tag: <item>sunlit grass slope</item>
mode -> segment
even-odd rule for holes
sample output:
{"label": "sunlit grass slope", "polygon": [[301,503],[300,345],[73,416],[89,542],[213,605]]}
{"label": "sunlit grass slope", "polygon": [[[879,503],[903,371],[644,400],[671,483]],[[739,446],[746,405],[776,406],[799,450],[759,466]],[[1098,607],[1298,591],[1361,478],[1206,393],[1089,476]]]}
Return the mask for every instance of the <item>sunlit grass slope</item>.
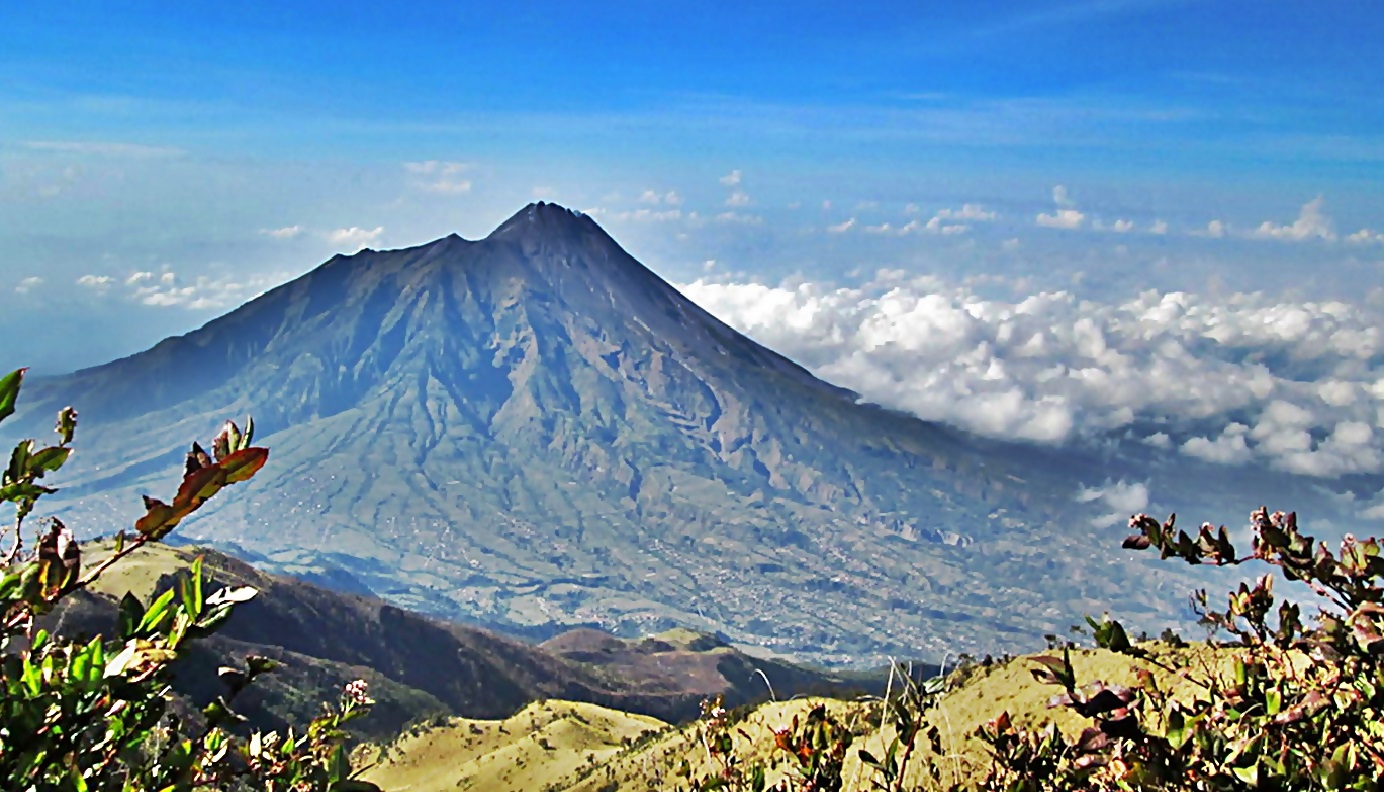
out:
{"label": "sunlit grass slope", "polygon": [[[673,789],[688,784],[680,773],[685,763],[694,778],[711,773],[711,759],[699,739],[699,723],[673,729],[647,719],[625,721],[629,716],[583,705],[546,701],[503,723],[506,733],[495,722],[451,721],[447,727],[402,739],[389,750],[390,760],[367,777],[389,790],[496,789],[568,790],[587,792]],[[974,735],[976,729],[1005,710],[1018,724],[1036,728],[1051,720],[1070,734],[1089,724],[1065,709],[1048,710],[1047,702],[1060,689],[1035,682],[1029,670],[1036,666],[1023,657],[1009,662],[972,666],[956,674],[930,717],[943,736],[943,753],[935,755],[919,742],[907,788],[929,789],[922,772],[928,765],[939,764],[946,783],[980,777],[988,765],[988,753]],[[878,700],[846,701],[816,697],[760,704],[730,728],[741,764],[764,763],[771,783],[788,771],[785,755],[774,748],[773,733],[820,704],[856,735],[846,765],[847,792],[871,789],[869,774],[856,757],[859,748],[883,756],[893,735]],[[1079,681],[1132,685],[1141,670],[1150,673],[1161,687],[1176,692],[1192,684],[1183,677],[1214,673],[1222,654],[1198,645],[1177,650],[1160,644],[1146,644],[1147,660],[1095,649],[1073,649],[1072,662]],[[570,723],[559,732],[555,726],[569,712],[581,712],[592,724],[598,722],[592,711],[602,714],[602,729]],[[540,737],[550,742],[549,750],[538,744]]]}
{"label": "sunlit grass slope", "polygon": [[407,733],[387,749],[362,748],[361,756],[377,762],[363,777],[390,791],[424,792],[465,789],[505,792],[570,788],[607,763],[626,745],[667,728],[667,724],[650,717],[627,714],[590,704],[561,701],[535,702],[505,720],[446,719],[435,725]]}

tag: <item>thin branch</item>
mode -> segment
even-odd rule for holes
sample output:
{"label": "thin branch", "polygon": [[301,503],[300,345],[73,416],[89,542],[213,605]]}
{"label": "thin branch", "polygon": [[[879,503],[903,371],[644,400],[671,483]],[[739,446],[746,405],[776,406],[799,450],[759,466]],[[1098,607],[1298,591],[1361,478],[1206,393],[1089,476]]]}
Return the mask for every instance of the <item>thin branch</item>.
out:
{"label": "thin branch", "polygon": [[121,550],[113,554],[91,570],[67,590],[67,594],[84,588],[96,581],[105,570],[121,559],[148,543],[149,539],[145,535],[140,535],[126,544]]}

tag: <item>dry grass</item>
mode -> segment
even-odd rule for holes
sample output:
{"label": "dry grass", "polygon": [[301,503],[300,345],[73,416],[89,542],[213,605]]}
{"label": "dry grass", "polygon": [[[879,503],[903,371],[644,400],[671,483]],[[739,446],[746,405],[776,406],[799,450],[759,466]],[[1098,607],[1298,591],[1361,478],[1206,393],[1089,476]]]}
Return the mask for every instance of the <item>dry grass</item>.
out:
{"label": "dry grass", "polygon": [[363,748],[359,757],[377,762],[363,777],[392,792],[424,792],[465,789],[505,792],[537,792],[544,789],[565,789],[579,783],[585,771],[604,765],[628,744],[647,734],[666,729],[667,724],[652,718],[628,714],[585,703],[548,701],[533,703],[506,720],[448,719],[445,724],[408,733],[387,749]]}
{"label": "dry grass", "polygon": [[[486,722],[455,721],[456,726],[401,741],[394,764],[369,777],[388,790],[495,789],[568,790],[590,792],[672,789],[687,783],[678,773],[685,761],[694,777],[711,774],[714,765],[698,739],[697,724],[650,733],[635,745],[622,749],[614,736],[632,736],[628,728],[609,738],[591,738],[586,730],[574,730],[572,735],[555,733],[552,716],[535,718],[533,707],[504,723],[510,734],[500,735]],[[1007,710],[1017,723],[1035,727],[1052,720],[1070,734],[1088,724],[1068,710],[1049,710],[1046,703],[1059,690],[1036,683],[1029,672],[1034,665],[1021,658],[1008,663],[968,669],[942,698],[930,718],[943,735],[943,754],[935,756],[920,743],[908,779],[909,788],[929,789],[925,771],[930,764],[940,765],[944,784],[981,776],[988,765],[987,749],[972,735],[979,726]],[[857,735],[845,763],[846,792],[870,790],[869,772],[857,759],[858,748],[883,756],[893,735],[892,727],[880,728],[883,714],[879,702],[804,698],[762,704],[731,728],[736,754],[744,764],[764,764],[771,784],[789,771],[782,755],[775,751],[772,733],[824,702],[833,716]],[[1226,654],[1203,646],[1180,649],[1149,645],[1153,662],[1101,650],[1073,650],[1072,661],[1079,681],[1133,685],[1140,669],[1150,672],[1161,687],[1176,692],[1193,686],[1183,676],[1198,677],[1221,666]],[[535,743],[538,735],[545,735],[559,750],[544,751]],[[555,712],[584,705],[548,702]],[[627,716],[604,710],[616,725]],[[596,766],[587,772],[573,772],[589,761]],[[484,733],[467,735],[473,724],[480,724]]]}

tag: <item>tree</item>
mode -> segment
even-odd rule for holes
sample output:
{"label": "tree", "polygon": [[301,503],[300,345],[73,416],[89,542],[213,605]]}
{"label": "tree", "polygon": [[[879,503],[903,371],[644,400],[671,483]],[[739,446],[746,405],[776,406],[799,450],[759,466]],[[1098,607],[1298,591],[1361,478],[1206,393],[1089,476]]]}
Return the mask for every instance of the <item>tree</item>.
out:
{"label": "tree", "polygon": [[[211,454],[195,442],[187,455],[184,476],[171,504],[145,495],[144,512],[129,532],[116,533],[113,553],[84,573],[81,548],[68,527],[55,517],[43,521],[31,548],[23,542],[28,522],[41,498],[57,491],[42,482],[69,461],[78,413],[69,406],[57,415],[57,444],[40,448],[33,439],[17,443],[0,478],[0,502],[14,505],[14,522],[0,533],[9,546],[0,553],[0,788],[7,790],[118,790],[128,792],[247,788],[271,791],[367,792],[376,786],[354,779],[346,751],[344,725],[368,712],[372,703],[363,681],[353,682],[302,731],[238,733],[239,717],[231,707],[237,694],[276,664],[265,657],[248,656],[241,667],[226,666],[218,670],[226,691],[194,717],[179,716],[172,706],[171,667],[192,643],[212,633],[228,619],[236,605],[256,596],[254,588],[223,588],[207,593],[200,557],[177,586],[144,602],[128,593],[120,602],[113,636],[77,643],[39,628],[37,619],[77,595],[137,548],[162,541],[182,521],[227,486],[249,480],[267,463],[268,449],[253,446],[253,420],[243,429],[229,421],[211,443]],[[13,415],[25,369],[0,377],[0,422]]]}

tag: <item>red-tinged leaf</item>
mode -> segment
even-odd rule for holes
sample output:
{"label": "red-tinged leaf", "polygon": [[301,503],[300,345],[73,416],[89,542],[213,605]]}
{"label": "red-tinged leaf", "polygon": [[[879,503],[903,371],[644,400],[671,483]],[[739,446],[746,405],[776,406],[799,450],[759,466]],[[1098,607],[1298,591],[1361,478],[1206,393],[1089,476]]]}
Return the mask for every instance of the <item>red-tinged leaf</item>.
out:
{"label": "red-tinged leaf", "polygon": [[218,465],[199,469],[188,474],[184,479],[174,499],[174,507],[181,509],[190,507],[194,509],[198,507],[208,498],[215,494],[225,483],[225,473]]}
{"label": "red-tinged leaf", "polygon": [[214,440],[214,452],[218,461],[222,460],[231,454],[247,446],[246,438],[234,422],[227,420]]}
{"label": "red-tinged leaf", "polygon": [[230,430],[233,424],[228,420],[223,427],[213,440],[213,447],[212,452],[215,458],[219,462],[225,459],[232,451],[230,440]]}
{"label": "red-tinged leaf", "polygon": [[1106,750],[1110,745],[1110,737],[1097,728],[1088,726],[1081,734],[1076,745],[1076,750],[1080,753],[1086,754],[1095,753]]}
{"label": "red-tinged leaf", "polygon": [[264,465],[267,461],[269,453],[268,449],[261,447],[251,447],[233,453],[220,463],[220,468],[226,472],[226,484],[244,482],[254,476]]}
{"label": "red-tinged leaf", "polygon": [[791,753],[793,750],[788,730],[775,730],[774,735],[776,747],[780,749]]}
{"label": "red-tinged leaf", "polygon": [[37,556],[44,569],[45,587],[57,592],[66,591],[79,577],[81,564],[80,549],[71,532],[59,519],[53,517],[49,532],[40,539]]}
{"label": "red-tinged leaf", "polygon": [[135,522],[135,529],[145,536],[158,536],[161,529],[171,521],[176,525],[176,510],[172,507],[155,498],[145,495],[144,500],[146,514]]}
{"label": "red-tinged leaf", "polygon": [[1150,545],[1150,541],[1148,537],[1144,535],[1133,535],[1125,539],[1122,543],[1122,548],[1126,549],[1141,550],[1147,549]]}
{"label": "red-tinged leaf", "polygon": [[212,459],[202,447],[198,443],[194,442],[191,449],[186,456],[185,467],[185,474],[190,474],[200,469],[211,467],[215,464]]}

